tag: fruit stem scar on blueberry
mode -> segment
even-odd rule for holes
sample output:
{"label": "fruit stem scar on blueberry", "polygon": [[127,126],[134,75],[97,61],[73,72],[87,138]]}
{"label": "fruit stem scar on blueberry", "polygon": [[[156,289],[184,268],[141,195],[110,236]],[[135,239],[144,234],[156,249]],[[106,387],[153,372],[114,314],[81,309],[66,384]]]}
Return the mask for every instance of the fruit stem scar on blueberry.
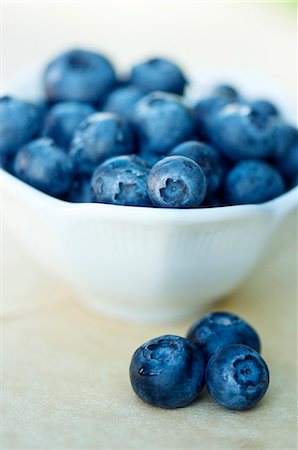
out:
{"label": "fruit stem scar on blueberry", "polygon": [[[168,178],[165,183],[165,187],[160,189],[160,194],[164,201],[168,203],[172,201],[173,194],[175,198],[178,202],[178,200],[183,201],[184,197],[187,196],[187,191],[188,193],[187,187],[183,181],[181,180],[174,179],[170,178]],[[178,197],[178,192],[176,191],[180,191],[180,195]]]}

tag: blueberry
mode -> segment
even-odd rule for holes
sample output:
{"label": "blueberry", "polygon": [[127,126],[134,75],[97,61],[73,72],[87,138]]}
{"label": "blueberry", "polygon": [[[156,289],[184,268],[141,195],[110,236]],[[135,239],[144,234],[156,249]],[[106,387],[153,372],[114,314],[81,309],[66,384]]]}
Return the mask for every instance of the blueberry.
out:
{"label": "blueberry", "polygon": [[198,207],[202,202],[206,194],[207,186],[207,181],[203,171],[199,165],[191,159],[183,156],[170,156],[162,159],[153,166],[148,177],[148,193],[151,200],[155,206],[167,208],[185,208]]}
{"label": "blueberry", "polygon": [[225,181],[224,192],[225,199],[232,204],[261,203],[272,199],[284,193],[285,189],[285,185],[282,177],[278,171],[272,166],[264,161],[254,160],[243,160],[236,164],[228,174]]}
{"label": "blueberry", "polygon": [[14,171],[17,177],[34,187],[52,196],[60,196],[68,190],[71,184],[73,172],[73,165],[68,155],[60,148],[55,145],[54,141],[48,138],[41,138],[33,141],[21,148],[17,154],[14,163]]}
{"label": "blueberry", "polygon": [[206,383],[208,391],[213,399],[226,408],[234,410],[245,410],[254,406],[262,399],[266,392],[269,384],[269,371],[267,365],[258,352],[245,345],[237,344],[234,344],[224,347],[212,356],[207,365],[206,374]]}
{"label": "blueberry", "polygon": [[211,97],[207,97],[200,100],[196,103],[193,110],[195,119],[197,133],[199,137],[209,140],[211,133],[211,125],[216,115],[222,108],[231,103],[231,101],[228,97],[224,96],[213,96]]}
{"label": "blueberry", "polygon": [[32,104],[9,96],[0,98],[0,155],[12,155],[24,144],[37,134],[41,124],[41,120],[38,108]]}
{"label": "blueberry", "polygon": [[147,180],[149,173],[149,165],[139,157],[135,155],[130,155],[126,156],[121,156],[108,159],[97,168],[94,173],[91,182],[93,198],[94,202],[106,203],[130,206],[150,206],[151,203],[147,193]]}
{"label": "blueberry", "polygon": [[211,356],[222,348],[230,344],[244,344],[250,346],[260,353],[260,340],[255,330],[241,318],[234,314],[226,312],[213,312],[194,323],[188,332],[187,338],[197,345],[200,349],[207,362],[211,357]]}
{"label": "blueberry", "polygon": [[13,173],[13,167],[14,157],[13,155],[1,154],[0,152],[0,167],[9,173]]}
{"label": "blueberry", "polygon": [[274,144],[273,158],[275,162],[279,163],[286,159],[290,148],[298,144],[298,130],[293,126],[280,121],[279,121],[274,125],[273,134],[273,146]]}
{"label": "blueberry", "polygon": [[138,137],[141,151],[150,152],[157,154],[166,154],[174,147],[180,143],[191,138],[194,130],[194,124],[193,117],[190,110],[186,107],[180,97],[173,94],[168,94],[160,92],[155,92],[146,96],[138,102],[134,110],[133,119]]}
{"label": "blueberry", "polygon": [[70,154],[74,161],[75,165],[76,171],[83,174],[91,174],[97,166],[109,157],[132,153],[134,149],[134,138],[132,129],[126,120],[115,114],[102,112],[94,114],[85,119],[79,126],[76,131],[70,146]]}
{"label": "blueberry", "polygon": [[216,97],[224,97],[232,101],[236,101],[239,99],[239,95],[237,91],[233,86],[226,84],[220,84],[216,86],[213,92],[213,95]]}
{"label": "blueberry", "polygon": [[213,195],[217,191],[221,184],[224,175],[224,171],[219,152],[214,148],[206,144],[195,141],[188,141],[179,145],[172,150],[168,155],[181,155],[192,159],[199,164],[203,171],[206,177],[207,181],[207,191],[208,195]]}
{"label": "blueberry", "polygon": [[70,202],[77,203],[91,203],[92,201],[91,190],[91,181],[89,175],[88,177],[84,176],[83,177],[77,176],[76,175],[73,180],[71,185],[67,193],[64,198],[66,200]]}
{"label": "blueberry", "polygon": [[163,91],[182,95],[187,82],[186,78],[180,68],[174,63],[166,59],[154,58],[137,65],[132,68],[130,80],[131,84],[135,85],[141,88],[145,94],[154,91]]}
{"label": "blueberry", "polygon": [[112,112],[118,114],[123,117],[129,119],[133,112],[135,105],[144,95],[141,89],[136,86],[128,85],[129,86],[119,87],[111,92],[107,97],[102,108],[105,111]]}
{"label": "blueberry", "polygon": [[287,181],[289,182],[290,186],[294,186],[297,184],[296,182],[298,175],[298,143],[289,148],[289,149],[284,159],[280,160],[280,161],[277,165],[278,168]]}
{"label": "blueberry", "polygon": [[274,117],[279,115],[279,112],[276,106],[270,102],[266,100],[260,99],[261,100],[256,100],[252,102],[251,103],[251,108],[258,114],[265,117]]}
{"label": "blueberry", "polygon": [[204,384],[204,378],[205,364],[204,359],[199,349],[193,344],[184,338],[172,335],[166,335],[150,340],[137,349],[134,354],[130,366],[130,380],[134,391],[142,400],[151,405],[163,408],[174,408],[186,406],[195,400],[202,389]]}
{"label": "blueberry", "polygon": [[61,54],[50,63],[46,68],[44,76],[44,80],[46,93],[50,101],[58,102],[61,101],[78,101],[90,103],[98,103],[107,91],[111,90],[116,83],[116,76],[115,71],[110,61],[100,54],[85,50],[79,49],[73,49]]}
{"label": "blueberry", "polygon": [[95,112],[94,108],[88,104],[79,102],[62,102],[55,105],[51,108],[46,116],[44,125],[43,134],[48,137],[52,138],[59,147],[67,148],[71,140],[76,129],[82,120]]}
{"label": "blueberry", "polygon": [[258,158],[256,159],[268,158],[271,154],[273,150],[273,127],[270,121],[257,113],[250,107],[246,105],[234,104],[230,104],[220,110],[212,123],[212,132],[210,136],[211,141],[223,152],[226,157],[233,161],[238,161],[243,159]]}
{"label": "blueberry", "polygon": [[161,159],[165,156],[151,152],[143,151],[141,151],[139,155],[142,159],[143,159],[149,164],[150,168],[155,164]]}

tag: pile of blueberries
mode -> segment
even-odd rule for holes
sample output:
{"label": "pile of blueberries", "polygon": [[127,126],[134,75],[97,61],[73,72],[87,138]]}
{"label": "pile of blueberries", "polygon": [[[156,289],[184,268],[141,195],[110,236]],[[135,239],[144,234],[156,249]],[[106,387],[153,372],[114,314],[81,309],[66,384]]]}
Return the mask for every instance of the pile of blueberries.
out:
{"label": "pile of blueberries", "polygon": [[253,407],[262,399],[266,392],[269,384],[269,369],[260,354],[260,340],[254,329],[237,315],[226,312],[215,312],[209,314],[193,324],[185,338],[174,335],[165,335],[146,342],[135,351],[130,364],[130,379],[134,391],[142,400],[151,405],[162,408],[175,408],[187,406],[196,399],[206,383],[207,389],[211,397],[223,407],[234,410],[245,410]]}
{"label": "pile of blueberries", "polygon": [[178,208],[206,207],[264,202],[273,199],[298,183],[298,130],[284,121],[275,105],[264,99],[251,101],[241,96],[233,86],[219,85],[195,102],[191,102],[184,96],[188,81],[182,70],[172,61],[165,59],[151,59],[134,66],[128,76],[120,78],[109,60],[100,54],[86,50],[74,49],[61,54],[48,64],[43,75],[45,98],[31,103],[9,96],[0,98],[0,161],[3,168],[30,185],[52,196],[71,202],[95,202],[121,205]]}

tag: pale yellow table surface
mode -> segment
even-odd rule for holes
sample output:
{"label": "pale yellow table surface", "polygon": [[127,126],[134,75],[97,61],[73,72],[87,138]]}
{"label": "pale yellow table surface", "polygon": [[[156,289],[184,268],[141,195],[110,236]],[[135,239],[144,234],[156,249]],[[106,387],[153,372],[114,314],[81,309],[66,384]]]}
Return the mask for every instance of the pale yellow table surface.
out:
{"label": "pale yellow table surface", "polygon": [[[141,402],[132,392],[128,377],[128,368],[133,350],[146,340],[164,333],[184,334],[193,318],[183,323],[144,326],[94,315],[77,304],[66,286],[53,279],[32,261],[9,230],[3,209],[2,254],[2,396],[3,402],[1,448],[54,450],[59,449],[220,449],[261,448],[295,449],[297,445],[296,433],[297,377],[296,369],[297,287],[297,217],[294,213],[280,229],[274,246],[244,285],[236,292],[212,308],[230,310],[243,316],[256,327],[262,337],[263,353],[271,372],[270,388],[263,402],[251,411],[239,413],[227,411],[214,404],[205,393],[191,407],[171,411],[152,408]],[[108,50],[124,66],[145,54],[168,53],[179,56],[186,66],[199,62],[203,67],[225,65],[257,67],[268,72],[287,89],[295,102],[295,21],[289,12],[276,5],[231,3],[170,2],[163,0],[156,2],[50,2],[5,2],[3,6],[3,78],[4,88],[16,72],[27,63],[75,43],[89,44]]]}

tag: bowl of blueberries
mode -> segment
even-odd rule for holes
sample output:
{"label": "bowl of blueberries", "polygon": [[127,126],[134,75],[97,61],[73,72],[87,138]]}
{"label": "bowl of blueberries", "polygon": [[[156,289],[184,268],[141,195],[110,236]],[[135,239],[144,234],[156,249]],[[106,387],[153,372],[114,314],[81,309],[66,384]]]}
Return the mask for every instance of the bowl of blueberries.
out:
{"label": "bowl of blueberries", "polygon": [[0,154],[4,215],[18,238],[39,262],[66,282],[83,303],[94,310],[133,320],[171,320],[185,317],[231,292],[245,279],[263,255],[280,223],[297,204],[298,160],[298,131],[292,121],[295,117],[279,88],[265,77],[250,73],[200,71],[188,77],[175,62],[165,58],[148,59],[135,65],[125,74],[118,74],[110,60],[98,52],[81,49],[74,49],[62,53],[43,66],[31,67],[17,78],[7,95],[0,99]]}

